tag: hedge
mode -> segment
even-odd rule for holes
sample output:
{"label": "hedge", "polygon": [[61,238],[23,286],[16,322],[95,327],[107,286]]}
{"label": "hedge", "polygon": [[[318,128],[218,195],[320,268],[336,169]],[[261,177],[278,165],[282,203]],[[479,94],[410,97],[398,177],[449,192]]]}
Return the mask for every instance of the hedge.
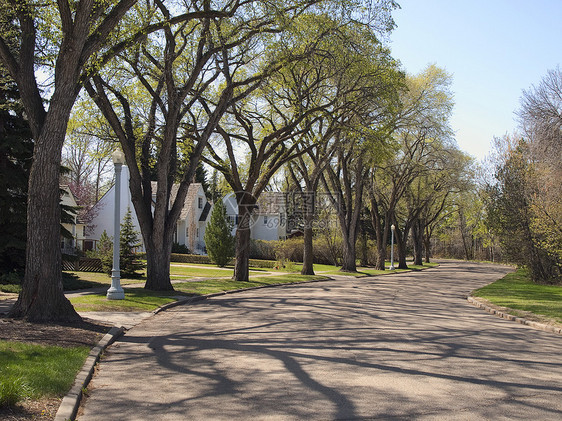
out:
{"label": "hedge", "polygon": [[[171,253],[171,262],[181,263],[204,264],[213,264],[207,255],[203,255],[183,254]],[[250,266],[254,267],[265,268],[273,268],[276,266],[276,262],[272,260],[250,259],[249,262]],[[229,262],[230,266],[234,264],[234,258]]]}

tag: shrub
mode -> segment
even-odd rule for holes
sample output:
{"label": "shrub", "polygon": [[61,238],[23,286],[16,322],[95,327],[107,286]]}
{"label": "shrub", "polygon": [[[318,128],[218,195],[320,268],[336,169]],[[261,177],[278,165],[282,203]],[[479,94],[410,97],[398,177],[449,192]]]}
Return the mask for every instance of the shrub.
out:
{"label": "shrub", "polygon": [[178,242],[174,242],[172,246],[172,253],[183,254],[190,254],[190,251],[186,245],[177,243]]}
{"label": "shrub", "polygon": [[0,275],[0,284],[9,285],[17,285],[21,284],[21,281],[24,275],[15,271],[12,271],[7,273]]}
{"label": "shrub", "polygon": [[275,257],[277,262],[280,267],[286,267],[287,262],[302,261],[303,252],[303,248],[304,242],[302,238],[292,238],[294,239],[281,240],[276,242],[275,249]]}
{"label": "shrub", "polygon": [[209,224],[207,225],[204,236],[205,245],[210,259],[220,267],[224,267],[234,255],[234,239],[231,233],[232,227],[227,218],[226,208],[220,199],[215,204],[212,211]]}
{"label": "shrub", "polygon": [[112,268],[113,264],[113,241],[111,236],[110,238],[105,230],[104,230],[100,237],[98,244],[97,250],[95,252],[95,256],[101,260],[102,264],[103,272],[111,275]]}
{"label": "shrub", "polygon": [[212,263],[211,262],[208,256],[204,255],[183,254],[175,253],[171,253],[171,262],[183,263],[206,264]]}
{"label": "shrub", "polygon": [[275,260],[275,247],[278,241],[269,241],[256,239],[252,239],[250,246],[250,258],[256,259]]}

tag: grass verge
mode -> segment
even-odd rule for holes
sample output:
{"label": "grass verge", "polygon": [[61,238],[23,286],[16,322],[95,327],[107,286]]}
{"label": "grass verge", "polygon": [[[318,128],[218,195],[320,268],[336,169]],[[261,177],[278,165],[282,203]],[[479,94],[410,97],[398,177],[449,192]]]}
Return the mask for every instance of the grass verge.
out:
{"label": "grass verge", "polygon": [[317,275],[312,276],[296,274],[287,274],[278,276],[261,276],[251,277],[248,282],[242,282],[229,279],[211,279],[200,282],[187,282],[174,284],[175,289],[187,294],[198,295],[202,295],[247,288],[270,285],[276,284],[295,283],[304,282],[314,280],[325,279],[325,277]]}
{"label": "grass verge", "polygon": [[152,311],[166,304],[177,300],[177,296],[184,295],[175,291],[151,291],[140,288],[125,288],[125,299],[121,300],[107,300],[105,292],[84,295],[70,298],[71,303],[77,311],[118,311],[122,312],[131,311]]}
{"label": "grass verge", "polygon": [[408,269],[395,269],[392,271],[389,270],[391,264],[387,261],[386,270],[379,270],[367,267],[358,267],[356,273],[348,272],[342,272],[338,270],[334,270],[334,266],[331,266],[332,270],[328,270],[320,273],[327,274],[340,275],[360,277],[367,276],[373,276],[389,274],[394,273],[401,273],[420,270],[438,266],[440,265],[436,263],[425,263],[422,265],[408,265]]}
{"label": "grass verge", "polygon": [[77,373],[82,366],[90,350],[90,347],[80,347],[64,348],[56,346],[46,346],[7,341],[0,341],[0,407],[12,406],[25,399],[39,399],[45,397],[62,397],[70,389]]}
{"label": "grass verge", "polygon": [[545,317],[558,323],[562,323],[562,286],[545,285],[537,284],[531,281],[528,269],[519,269],[515,272],[508,274],[503,278],[485,287],[475,290],[471,295],[485,299],[495,305],[508,308],[508,313],[520,317],[525,317],[527,312]]}
{"label": "grass verge", "polygon": [[71,302],[77,311],[152,311],[168,303],[175,301],[182,296],[202,295],[247,288],[274,284],[295,283],[326,278],[322,276],[309,276],[297,274],[289,274],[277,276],[263,276],[251,277],[250,282],[241,282],[230,279],[207,279],[202,281],[178,283],[174,284],[175,291],[151,291],[140,288],[125,288],[125,300],[107,300],[105,293],[84,295],[70,298]]}

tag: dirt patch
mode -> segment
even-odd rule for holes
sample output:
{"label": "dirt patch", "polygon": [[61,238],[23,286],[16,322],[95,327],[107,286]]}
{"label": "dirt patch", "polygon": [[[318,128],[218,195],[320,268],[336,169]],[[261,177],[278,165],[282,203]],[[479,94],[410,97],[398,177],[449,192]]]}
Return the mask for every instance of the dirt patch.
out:
{"label": "dirt patch", "polygon": [[33,400],[28,400],[21,402],[14,407],[8,408],[0,408],[0,419],[8,421],[50,420],[54,419],[60,405],[62,398],[47,398],[49,399]]}
{"label": "dirt patch", "polygon": [[[83,346],[93,348],[106,333],[111,329],[110,325],[99,324],[84,321],[70,324],[40,324],[30,323],[23,320],[8,318],[1,314],[0,319],[0,340],[13,341],[52,346],[70,347]],[[26,400],[11,408],[0,408],[0,419],[12,421],[35,420],[53,420],[63,398],[47,398],[39,400]]]}
{"label": "dirt patch", "polygon": [[30,323],[23,320],[0,317],[0,340],[15,341],[45,345],[66,347],[87,346],[91,347],[95,346],[105,333],[109,332],[111,325],[96,324],[85,321],[67,324],[42,324]]}

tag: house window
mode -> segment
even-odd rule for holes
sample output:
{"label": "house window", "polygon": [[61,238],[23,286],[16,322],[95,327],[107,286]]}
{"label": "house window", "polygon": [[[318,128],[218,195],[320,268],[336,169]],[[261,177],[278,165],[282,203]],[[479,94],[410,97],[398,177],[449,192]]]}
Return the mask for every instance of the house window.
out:
{"label": "house window", "polygon": [[197,228],[196,235],[198,239],[199,237],[199,228]]}
{"label": "house window", "polygon": [[201,209],[203,208],[203,199],[204,198],[200,197],[198,199],[198,208]]}

